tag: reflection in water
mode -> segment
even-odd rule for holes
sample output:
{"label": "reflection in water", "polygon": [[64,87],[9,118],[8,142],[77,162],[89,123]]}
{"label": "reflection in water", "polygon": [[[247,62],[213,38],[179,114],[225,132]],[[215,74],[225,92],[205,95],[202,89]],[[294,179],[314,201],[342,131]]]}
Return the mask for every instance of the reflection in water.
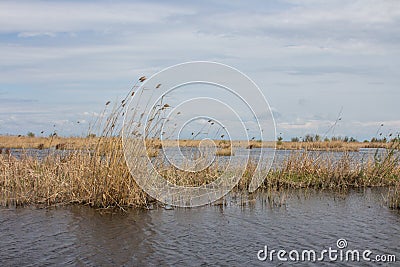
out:
{"label": "reflection in water", "polygon": [[[261,193],[245,201],[233,197],[227,206],[218,205],[189,209],[177,209],[131,210],[127,213],[102,212],[88,207],[74,206],[50,209],[21,208],[15,209],[0,209],[0,260],[3,266],[33,266],[56,265],[101,266],[194,266],[223,265],[236,266],[277,264],[277,262],[257,262],[257,251],[267,245],[272,249],[311,249],[320,250],[330,246],[334,247],[338,238],[345,238],[353,249],[371,249],[374,253],[395,254],[400,259],[400,216],[398,212],[387,209],[382,199],[386,192],[377,189],[361,192],[355,191],[345,195],[329,193],[315,193],[297,190],[289,192],[283,205],[272,205],[265,194]],[[356,267],[361,263],[353,263]]]}

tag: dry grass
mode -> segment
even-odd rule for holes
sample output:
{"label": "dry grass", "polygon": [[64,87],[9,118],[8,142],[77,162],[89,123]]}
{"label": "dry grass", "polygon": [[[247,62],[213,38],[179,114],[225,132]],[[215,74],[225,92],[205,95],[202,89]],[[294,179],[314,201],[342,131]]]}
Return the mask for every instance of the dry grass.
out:
{"label": "dry grass", "polygon": [[[320,151],[333,151],[337,152],[352,151],[359,151],[360,148],[388,148],[392,147],[392,143],[372,142],[354,142],[332,141],[308,142],[279,142],[279,143],[264,141],[265,142],[255,141],[235,141],[231,142],[222,140],[214,140],[214,141],[218,148],[224,149],[231,145],[234,147],[245,147],[249,149],[265,147],[270,148],[276,147],[276,149],[283,150],[297,150]],[[24,149],[33,148],[37,149],[58,148],[70,150],[85,149],[89,147],[93,149],[99,141],[100,137],[42,137],[10,136],[0,136],[0,149],[13,148],[20,148]],[[162,144],[160,140],[155,139],[153,140],[149,140],[147,145],[150,147],[161,148],[162,145],[166,147],[176,146],[177,142],[174,140],[164,140]],[[179,140],[179,147],[199,147],[201,140]]]}
{"label": "dry grass", "polygon": [[[125,103],[132,92],[120,103],[115,105],[108,116],[104,116],[105,119],[97,123],[99,133],[97,138],[36,138],[7,136],[0,137],[0,147],[37,148],[45,148],[58,146],[62,149],[74,149],[65,153],[49,153],[45,158],[23,155],[18,158],[9,153],[0,153],[0,204],[4,206],[36,204],[50,205],[75,203],[89,205],[95,207],[118,207],[122,209],[129,207],[144,207],[154,201],[138,187],[127,166],[122,148],[121,130],[118,126],[125,111]],[[308,188],[341,190],[355,187],[378,186],[396,186],[395,193],[390,196],[392,206],[397,208],[399,202],[400,174],[398,144],[392,144],[382,157],[378,155],[365,164],[358,162],[346,153],[337,161],[328,156],[313,157],[308,150],[346,151],[365,146],[365,143],[335,143],[331,142],[297,143],[284,142],[277,147],[283,149],[304,149],[304,151],[293,151],[280,168],[272,170],[265,179],[263,187],[276,190],[283,188]],[[160,172],[165,178],[178,185],[200,186],[214,181],[224,170],[224,166],[217,165],[198,172],[181,171],[171,166],[160,164]],[[234,142],[216,141],[218,147],[217,154],[229,156],[234,146],[253,148],[263,146],[274,147],[276,142],[238,141]],[[236,189],[240,191],[247,189],[256,165],[250,162]],[[160,141],[152,138],[147,139],[148,154],[155,157],[161,147]],[[199,146],[199,140],[180,140],[180,146]],[[133,150],[133,157],[141,157],[140,151]],[[138,170],[146,166],[137,166]]]}
{"label": "dry grass", "polygon": [[207,184],[209,184],[214,181],[219,177],[220,173],[220,169],[215,167],[211,168],[206,168],[198,172],[187,172],[176,168],[166,167],[161,170],[160,174],[167,180],[177,185],[182,186],[201,186]]}
{"label": "dry grass", "polygon": [[[115,139],[105,139],[112,142],[99,142],[96,152],[73,151],[67,155],[61,155],[51,154],[42,160],[38,158],[24,156],[18,159],[10,155],[0,154],[0,205],[46,204],[45,205],[76,203],[85,204],[96,207],[143,207],[153,200],[144,193],[136,184],[125,163],[120,144],[121,140]],[[399,158],[393,154],[388,154],[379,159],[372,159],[363,165],[345,153],[337,162],[328,156],[314,158],[309,152],[291,152],[280,168],[270,171],[262,187],[277,190],[284,188],[307,188],[340,190],[358,187],[381,186],[393,186],[397,184],[397,190],[390,196],[391,206],[398,206],[399,200],[399,179],[400,175]],[[217,178],[220,173],[220,168],[209,168],[197,173],[181,171],[169,166],[165,166],[161,172],[165,178],[176,184],[197,186],[211,182]],[[249,164],[244,176],[239,183],[237,189],[244,190],[248,188],[251,176],[255,168],[255,164]]]}
{"label": "dry grass", "polygon": [[360,148],[390,148],[392,145],[392,143],[385,143],[377,142],[373,143],[355,142],[331,141],[321,141],[317,142],[282,142],[277,145],[276,149],[287,150],[298,150],[321,151],[333,151],[337,152],[352,151],[359,151]]}
{"label": "dry grass", "polygon": [[38,149],[59,148],[72,150],[75,149],[81,149],[90,147],[94,148],[99,140],[99,138],[92,137],[88,138],[76,137],[57,137],[59,136],[51,137],[38,137],[16,136],[0,136],[0,149],[12,148],[25,149],[33,148],[34,149]]}
{"label": "dry grass", "polygon": [[232,148],[220,148],[222,149],[218,149],[216,152],[216,156],[234,156],[234,152]]}
{"label": "dry grass", "polygon": [[396,186],[389,191],[388,198],[388,203],[390,208],[395,209],[399,209],[400,211],[400,182],[397,182]]}
{"label": "dry grass", "polygon": [[381,160],[375,159],[371,159],[366,163],[362,164],[345,152],[340,159],[334,160],[328,155],[317,157],[312,156],[306,152],[293,152],[284,162],[282,167],[269,173],[265,181],[266,187],[281,188],[303,188],[326,189],[344,189],[362,187],[385,186],[393,186],[399,181],[400,173],[399,158],[391,155],[387,155]]}
{"label": "dry grass", "polygon": [[0,167],[2,171],[0,175],[0,203],[5,206],[12,205],[39,204],[51,205],[61,203],[65,204],[72,203],[86,204],[97,207],[108,207],[141,206],[146,205],[148,198],[138,187],[128,171],[121,156],[109,154],[105,155],[85,153],[76,151],[64,156],[53,154],[48,156],[42,160],[34,157],[22,157],[18,159],[10,155],[0,155]]}

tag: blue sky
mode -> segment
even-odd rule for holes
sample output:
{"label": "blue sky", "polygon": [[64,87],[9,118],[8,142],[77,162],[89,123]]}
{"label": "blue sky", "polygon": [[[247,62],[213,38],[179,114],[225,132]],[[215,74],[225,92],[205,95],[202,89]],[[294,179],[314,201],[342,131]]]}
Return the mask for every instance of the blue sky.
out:
{"label": "blue sky", "polygon": [[210,60],[230,65],[244,72],[257,83],[267,98],[275,116],[278,131],[285,139],[310,133],[325,134],[342,109],[341,118],[332,135],[350,135],[362,139],[374,137],[381,123],[383,134],[400,131],[400,8],[400,2],[396,0],[331,1],[290,0],[286,1],[122,1],[0,1],[0,134],[25,134],[30,131],[47,135],[55,129],[62,135],[86,135],[89,122],[100,113],[106,101],[113,100],[125,94],[137,78],[143,75],[150,76],[168,66],[192,60]]}

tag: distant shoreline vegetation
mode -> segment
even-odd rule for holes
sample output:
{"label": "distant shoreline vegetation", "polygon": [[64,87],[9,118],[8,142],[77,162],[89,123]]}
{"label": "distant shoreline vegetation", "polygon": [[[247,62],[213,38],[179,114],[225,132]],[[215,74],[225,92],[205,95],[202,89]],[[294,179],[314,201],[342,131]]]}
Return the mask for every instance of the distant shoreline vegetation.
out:
{"label": "distant shoreline vegetation", "polygon": [[[233,147],[245,147],[250,149],[263,147],[268,148],[274,148],[282,150],[310,150],[333,151],[359,151],[360,148],[388,148],[393,147],[393,143],[399,142],[399,136],[390,140],[373,138],[369,141],[365,140],[361,142],[351,138],[334,137],[330,139],[326,138],[323,140],[307,138],[292,138],[291,141],[283,141],[278,139],[278,141],[250,141],[240,140],[231,142],[226,140],[214,140],[215,145],[222,150],[227,148],[227,143],[232,144]],[[0,135],[0,150],[11,149],[46,149],[50,148],[75,150],[76,149],[94,148],[101,138],[91,134],[86,137],[61,137],[56,135],[48,137],[36,137],[32,133],[25,136],[21,135]],[[186,147],[194,147],[199,146],[201,140],[179,140],[179,146]],[[165,140],[163,145],[168,146],[174,146],[177,140]],[[161,147],[161,141],[156,139],[148,142],[157,147]],[[106,137],[112,139],[121,137]]]}

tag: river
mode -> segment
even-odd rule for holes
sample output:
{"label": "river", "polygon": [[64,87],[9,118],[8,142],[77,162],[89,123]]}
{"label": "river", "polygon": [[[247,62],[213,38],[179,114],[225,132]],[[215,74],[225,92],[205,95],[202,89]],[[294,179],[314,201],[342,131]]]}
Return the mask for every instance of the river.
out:
{"label": "river", "polygon": [[[213,205],[187,209],[183,208],[158,207],[148,210],[130,210],[126,212],[103,210],[82,206],[68,206],[43,209],[32,206],[15,208],[0,208],[0,258],[1,266],[207,266],[276,266],[289,264],[279,260],[276,254],[264,261],[259,261],[258,256],[263,260],[265,246],[270,250],[300,251],[313,249],[319,256],[321,251],[330,247],[339,251],[337,241],[344,238],[347,243],[347,249],[363,251],[370,250],[372,260],[377,255],[394,255],[398,263],[387,263],[387,266],[399,266],[400,256],[400,212],[388,209],[384,201],[387,189],[365,189],[340,194],[336,193],[295,190],[283,192],[275,196],[276,201],[268,201],[268,193],[260,192],[250,198],[228,198],[227,205]],[[326,254],[323,262],[311,262],[306,259],[290,263],[298,266],[376,266],[376,262],[332,260]]]}

